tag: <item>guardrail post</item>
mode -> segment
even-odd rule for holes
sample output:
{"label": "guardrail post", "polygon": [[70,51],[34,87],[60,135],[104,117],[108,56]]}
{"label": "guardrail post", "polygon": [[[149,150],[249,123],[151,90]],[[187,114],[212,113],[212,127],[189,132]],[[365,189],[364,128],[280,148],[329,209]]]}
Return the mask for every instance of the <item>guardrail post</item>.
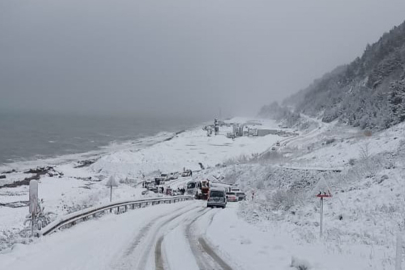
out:
{"label": "guardrail post", "polygon": [[395,266],[395,270],[401,270],[402,268],[402,251],[403,247],[402,242],[402,237],[400,233],[401,232],[397,232],[396,243],[396,251]]}

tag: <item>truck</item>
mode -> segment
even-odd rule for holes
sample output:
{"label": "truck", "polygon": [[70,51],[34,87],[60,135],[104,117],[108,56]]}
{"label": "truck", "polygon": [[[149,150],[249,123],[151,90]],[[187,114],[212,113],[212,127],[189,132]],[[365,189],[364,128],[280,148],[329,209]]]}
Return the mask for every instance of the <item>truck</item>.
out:
{"label": "truck", "polygon": [[197,199],[207,200],[208,196],[209,188],[209,181],[207,180],[198,181],[192,180],[187,183],[186,194],[188,195],[195,196],[196,200]]}

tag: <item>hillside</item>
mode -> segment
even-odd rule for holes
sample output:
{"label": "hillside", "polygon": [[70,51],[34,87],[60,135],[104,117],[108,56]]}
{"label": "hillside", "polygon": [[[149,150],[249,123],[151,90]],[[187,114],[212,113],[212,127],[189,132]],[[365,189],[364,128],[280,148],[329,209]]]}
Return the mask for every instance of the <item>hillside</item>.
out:
{"label": "hillside", "polygon": [[[213,169],[211,174],[217,178],[222,177],[225,182],[237,184],[241,189],[254,192],[254,199],[241,205],[238,210],[241,217],[265,231],[280,235],[286,239],[293,238],[294,244],[313,251],[309,254],[298,253],[292,254],[308,261],[308,269],[393,269],[395,262],[396,233],[403,235],[405,203],[403,196],[405,186],[402,180],[405,173],[404,161],[404,122],[383,131],[377,131],[371,134],[360,129],[341,124],[336,121],[329,123],[319,122],[316,128],[303,128],[298,136],[284,139],[272,148],[249,160],[243,158],[237,159],[223,167]],[[325,200],[323,237],[319,237],[319,221],[320,213],[319,200],[316,196],[320,190],[330,190],[334,197]],[[323,266],[320,258],[312,255],[316,253],[331,255],[328,267]]]}
{"label": "hillside", "polygon": [[[405,110],[404,106],[405,90],[405,22],[383,35],[376,43],[367,46],[362,56],[357,58],[350,64],[338,67],[316,80],[308,87],[284,100],[283,105],[289,107],[293,107],[296,114],[303,113],[307,115],[321,118],[323,122],[331,122],[337,119],[341,122],[356,127],[381,130],[388,128],[405,120]],[[267,117],[274,114],[275,104],[261,108],[259,115]]]}

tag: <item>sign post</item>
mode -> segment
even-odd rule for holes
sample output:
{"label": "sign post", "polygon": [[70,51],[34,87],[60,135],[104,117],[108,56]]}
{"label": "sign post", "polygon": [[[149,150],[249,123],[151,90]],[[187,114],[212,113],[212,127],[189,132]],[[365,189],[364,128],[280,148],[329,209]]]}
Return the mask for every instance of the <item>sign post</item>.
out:
{"label": "sign post", "polygon": [[113,187],[117,187],[118,185],[112,175],[107,182],[106,185],[106,186],[110,187],[110,203],[112,200],[112,191]]}
{"label": "sign post", "polygon": [[38,181],[36,180],[31,180],[29,184],[29,212],[31,215],[31,224],[32,236],[34,236],[34,234],[35,218],[38,212]]}
{"label": "sign post", "polygon": [[401,233],[399,232],[397,232],[396,247],[396,257],[395,266],[395,270],[401,270],[402,268],[402,247],[403,249],[402,242],[403,242],[402,240]]}
{"label": "sign post", "polygon": [[323,232],[323,199],[326,198],[332,197],[332,196],[329,190],[328,193],[324,192],[322,193],[321,191],[317,196],[319,199],[320,197],[320,238],[322,238]]}

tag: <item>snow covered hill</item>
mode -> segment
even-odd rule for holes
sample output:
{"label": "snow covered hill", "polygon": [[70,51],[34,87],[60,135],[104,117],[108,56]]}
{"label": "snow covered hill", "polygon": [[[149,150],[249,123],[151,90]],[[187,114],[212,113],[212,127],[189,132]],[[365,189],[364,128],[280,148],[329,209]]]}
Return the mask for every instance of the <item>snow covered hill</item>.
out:
{"label": "snow covered hill", "polygon": [[[405,155],[405,124],[400,124],[381,132],[369,133],[334,122],[329,124],[324,123],[318,128],[282,143],[277,150],[279,155],[263,155],[262,158],[239,162],[223,168],[213,170],[211,174],[230,182],[238,184],[241,188],[254,193],[255,199],[241,205],[239,211],[240,216],[267,231],[286,232],[296,240],[296,244],[321,249],[329,254],[342,255],[352,255],[365,265],[354,267],[353,261],[347,261],[346,269],[392,269],[395,258],[395,247],[397,233],[403,234],[405,229],[404,217],[405,209],[405,184],[403,180],[405,173],[404,159]],[[319,236],[320,202],[316,195],[319,191],[331,190],[333,198],[325,199],[324,215],[324,232],[322,240]],[[314,267],[320,260],[306,256],[307,261]]]}
{"label": "snow covered hill", "polygon": [[[77,161],[55,165],[51,171],[40,178],[40,198],[44,198],[44,206],[59,215],[108,201],[107,178],[112,175],[121,181],[114,193],[114,199],[141,198],[143,189],[137,183],[153,176],[159,171],[165,173],[189,169],[198,170],[192,177],[180,178],[170,183],[173,188],[183,186],[191,179],[210,179],[236,185],[247,193],[247,201],[231,204],[223,211],[206,211],[204,203],[185,206],[194,209],[180,217],[174,214],[180,206],[166,206],[175,218],[159,231],[144,229],[146,245],[151,247],[138,254],[146,254],[147,260],[118,260],[131,244],[130,240],[137,241],[138,231],[120,232],[117,238],[104,237],[107,231],[128,228],[127,223],[135,222],[134,228],[151,228],[154,219],[165,211],[160,208],[142,208],[142,214],[136,210],[117,216],[106,216],[44,238],[26,246],[19,244],[33,241],[20,234],[27,211],[26,206],[14,208],[6,206],[0,207],[3,251],[0,260],[7,262],[8,269],[22,269],[28,262],[17,259],[26,256],[37,262],[38,269],[51,269],[52,261],[41,257],[40,252],[50,252],[56,259],[68,249],[79,243],[71,237],[80,237],[80,245],[89,246],[93,238],[110,247],[96,250],[102,254],[107,254],[101,262],[78,257],[76,262],[67,263],[65,269],[125,269],[136,264],[152,270],[155,264],[174,269],[196,269],[216,265],[224,269],[261,269],[268,267],[275,269],[356,269],[392,269],[395,261],[395,241],[397,232],[403,233],[405,226],[404,173],[404,142],[405,124],[400,124],[384,131],[372,133],[334,122],[326,123],[306,117],[307,126],[299,130],[286,130],[297,135],[286,137],[277,136],[225,138],[230,128],[224,128],[218,136],[207,137],[206,132],[199,128],[184,132],[144,147],[133,144],[102,156],[89,166],[78,166]],[[27,186],[0,188],[0,202],[5,205],[27,200]],[[325,199],[323,237],[319,238],[319,199],[315,196],[320,191],[330,190],[334,197]],[[194,254],[200,248],[217,255],[206,260]],[[264,127],[281,129],[276,122],[257,119]],[[21,171],[7,173],[8,178],[21,177]],[[76,253],[72,251],[64,260],[74,260]],[[232,121],[247,122],[247,119],[233,119]],[[11,243],[15,249],[3,249]],[[196,234],[190,234],[190,228],[194,228]],[[204,164],[205,169],[201,170],[199,163]],[[139,224],[140,216],[146,219]],[[118,257],[111,257],[113,250]],[[101,229],[93,231],[93,226]],[[158,222],[155,226],[164,226]]]}

